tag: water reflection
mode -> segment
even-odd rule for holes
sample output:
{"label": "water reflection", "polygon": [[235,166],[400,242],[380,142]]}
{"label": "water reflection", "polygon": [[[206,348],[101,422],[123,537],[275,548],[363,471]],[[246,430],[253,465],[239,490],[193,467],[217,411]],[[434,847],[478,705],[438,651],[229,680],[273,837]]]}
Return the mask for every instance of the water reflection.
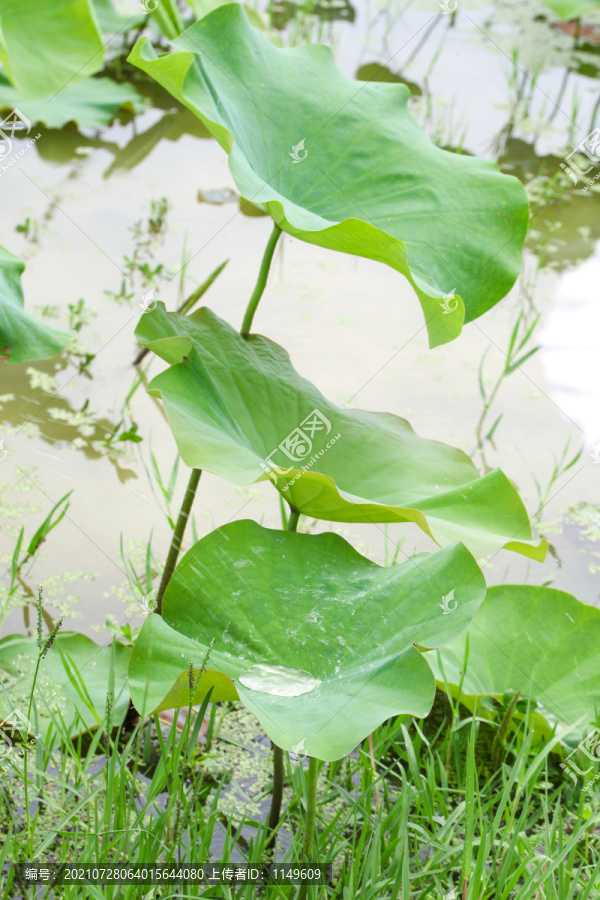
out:
{"label": "water reflection", "polygon": [[503,172],[514,175],[527,185],[537,178],[540,185],[540,195],[533,198],[532,207],[533,214],[530,232],[528,236],[528,247],[534,252],[544,256],[545,260],[557,271],[563,271],[588,259],[594,252],[595,242],[600,240],[600,195],[595,192],[583,192],[575,188],[562,176],[560,165],[564,158],[552,154],[538,155],[535,144],[511,136],[506,141],[498,162]]}
{"label": "water reflection", "polygon": [[34,386],[40,382],[40,374],[48,379],[48,387],[52,388],[56,382],[68,383],[69,360],[63,355],[55,359],[35,362],[35,369],[29,364],[5,366],[3,372],[1,414],[4,434],[14,434],[17,438],[23,429],[28,437],[33,435],[59,452],[61,447],[68,447],[83,453],[91,461],[106,456],[115,467],[121,484],[139,475],[124,464],[120,450],[124,450],[124,441],[112,447],[111,434],[118,440],[121,418],[112,419],[104,413],[93,414],[86,401],[80,409],[73,408],[63,393],[52,390],[48,392]]}
{"label": "water reflection", "polygon": [[401,74],[393,72],[390,68],[377,62],[373,62],[361,65],[357,70],[355,78],[359,81],[371,81],[387,83],[401,83],[406,85],[413,96],[422,96],[422,88],[416,83],[404,78]]}
{"label": "water reflection", "polygon": [[[461,4],[456,16],[442,17],[436,0],[420,5],[371,7],[344,1],[316,3],[309,15],[330,26],[342,70],[360,80],[405,84],[411,92],[411,107],[435,142],[456,152],[486,154],[525,183],[549,184],[557,174],[575,127],[538,88],[571,116],[575,91],[581,96],[575,123],[588,131],[599,110],[600,46],[596,29],[582,27],[578,35],[555,22],[538,3],[513,4],[508,13],[468,9]],[[228,247],[216,243],[193,276],[200,280],[231,251],[231,272],[219,288],[213,305],[228,318],[234,302],[254,281],[261,251],[260,224],[232,215],[236,202],[244,216],[265,214],[228,187],[225,161],[200,120],[120,55],[109,61],[102,75],[132,82],[151,108],[134,118],[121,113],[111,128],[83,131],[73,126],[44,130],[31,155],[37,155],[34,179],[56,183],[69,199],[69,216],[84,227],[99,195],[113,234],[98,227],[98,244],[108,248],[120,222],[116,258],[128,248],[127,226],[137,218],[152,189],[174,197],[173,220],[177,229],[189,229],[199,245],[223,228]],[[543,317],[543,360],[547,381],[539,384],[578,426],[600,439],[595,413],[599,399],[593,372],[593,345],[600,323],[593,299],[600,273],[598,197],[568,188],[536,201],[529,248],[561,277],[556,303],[546,316],[546,293],[534,297]],[[331,358],[331,329],[371,368],[360,375],[365,381],[380,369],[382,354],[400,352],[387,341],[391,317],[389,273],[374,271],[369,289],[378,295],[377,312],[363,318],[363,300],[354,289],[367,263],[294,245],[290,238],[279,273],[274,270],[272,290],[280,292],[282,302],[271,304],[274,332],[301,357],[306,342],[312,345],[303,362],[323,391],[340,394],[339,366],[353,377],[353,363],[345,349],[326,370],[321,360]],[[120,425],[123,410],[115,413],[107,399],[106,383],[123,359],[110,347],[94,364],[89,404],[60,392],[53,398],[31,385],[25,366],[1,366],[3,392],[15,397],[3,403],[2,416],[10,430],[20,429],[30,415],[37,431],[29,458],[26,431],[21,438],[26,464],[37,464],[42,445],[67,445],[93,463],[77,481],[77,502],[94,495],[103,456],[108,456],[121,483],[138,479],[135,492],[112,494],[108,478],[101,485],[110,526],[97,539],[107,551],[116,551],[113,515],[126,520],[128,506],[136,513],[123,526],[129,536],[146,540],[149,529],[163,525],[155,508],[139,497],[145,474],[139,461],[126,461],[104,444]],[[474,325],[443,360],[462,399],[454,433],[442,435],[435,431],[450,402],[439,386],[449,375],[433,369],[445,351],[412,356],[408,375],[386,384],[386,370],[369,402],[376,408],[389,408],[401,392],[396,412],[412,417],[422,397],[436,423],[430,435],[470,448],[478,413],[477,370],[483,348]],[[563,563],[560,586],[593,600],[586,559],[576,553],[582,542],[570,519],[568,532],[556,539]],[[541,440],[528,437],[527,462],[538,471],[547,465],[548,446],[564,442],[553,404],[537,411]],[[150,429],[154,427],[158,461],[171,460],[173,445],[141,387],[135,414],[146,442],[139,447],[147,456]],[[300,26],[307,12],[298,3],[282,2],[273,6],[273,24],[290,44],[307,38]],[[229,486],[208,484],[197,503],[212,525],[231,514]],[[516,312],[510,297],[482,325],[496,347],[506,348]],[[52,221],[53,232],[43,236],[31,265],[46,273],[61,256],[68,241]],[[2,211],[8,234],[2,241],[17,254],[23,249],[22,237],[13,230],[25,215],[20,198],[11,198]],[[103,292],[114,286],[114,270],[98,268],[98,305],[105,319],[97,326],[108,335],[113,325]],[[61,300],[64,286],[83,294],[88,284],[75,269],[53,273]],[[34,367],[65,382],[76,370],[67,356]],[[593,481],[583,479],[558,500],[564,507],[592,494]],[[531,398],[515,392],[516,422],[527,431]],[[511,450],[504,420],[496,433],[500,465]],[[72,419],[87,413],[96,407],[92,435],[83,435]],[[506,578],[540,580],[538,571],[516,573],[512,567]],[[62,183],[77,175],[77,199],[72,201]],[[527,472],[512,461],[506,469],[524,484]],[[371,531],[365,538],[374,557],[381,548]],[[158,161],[166,140],[173,167]],[[129,372],[123,367],[122,394],[130,388]],[[71,164],[72,172],[55,175],[56,165]],[[324,325],[313,331],[304,321],[312,319]],[[111,599],[110,611],[121,615],[121,606]],[[53,471],[46,471],[50,493],[52,489]],[[174,252],[168,260],[177,266],[180,255]],[[112,585],[113,572],[101,570]],[[96,612],[85,609],[90,622]]]}
{"label": "water reflection", "polygon": [[292,2],[292,0],[276,0],[271,7],[273,27],[279,30],[284,30],[293,19],[306,16],[308,13],[324,22],[340,21],[354,23],[356,16],[356,10],[349,0],[318,0],[308,8],[305,4]]}
{"label": "water reflection", "polygon": [[190,135],[199,139],[213,139],[199,119],[190,111],[182,107],[178,110],[165,113],[157,122],[144,131],[138,134],[134,132],[133,137],[124,147],[113,150],[114,160],[104,173],[106,179],[116,172],[131,170],[145,160],[162,140],[176,142],[184,135]]}
{"label": "water reflection", "polygon": [[600,440],[600,381],[597,374],[598,364],[598,337],[600,333],[600,305],[598,301],[598,285],[600,281],[600,241],[593,248],[594,254],[579,266],[564,273],[560,278],[553,305],[547,316],[541,335],[543,346],[543,358],[551,395],[561,410],[580,427],[588,439],[588,448]]}

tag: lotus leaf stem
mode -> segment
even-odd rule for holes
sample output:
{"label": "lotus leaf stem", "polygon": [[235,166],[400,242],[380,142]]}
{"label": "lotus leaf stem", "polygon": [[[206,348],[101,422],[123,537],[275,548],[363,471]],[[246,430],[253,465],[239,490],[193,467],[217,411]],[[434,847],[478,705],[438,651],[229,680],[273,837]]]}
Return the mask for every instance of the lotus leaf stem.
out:
{"label": "lotus leaf stem", "polygon": [[242,335],[249,334],[252,325],[253,318],[265,288],[272,259],[277,242],[282,231],[275,223],[272,231],[265,249],[259,272],[258,278],[244,315],[243,322],[240,331]]}
{"label": "lotus leaf stem", "polygon": [[296,532],[300,513],[295,507],[291,507],[290,513],[287,525],[287,530]]}
{"label": "lotus leaf stem", "polygon": [[[175,528],[157,595],[155,612],[162,616],[162,600],[168,584],[173,574],[177,562],[182,541],[201,473],[201,469],[193,469],[191,474]],[[278,226],[274,225],[263,256],[257,281],[246,310],[240,334],[247,334],[251,327],[253,318],[260,300],[265,288],[272,259],[276,244],[282,230]],[[200,291],[204,292],[221,271],[225,264],[222,264],[196,292],[183,305],[182,310],[187,311],[200,295]]]}
{"label": "lotus leaf stem", "polygon": [[[307,809],[303,848],[303,862],[308,863],[311,859],[314,840],[314,836],[316,820],[317,796],[318,772],[318,759],[309,756]],[[305,882],[300,889],[298,900],[306,900],[308,890],[308,886]]]}
{"label": "lotus leaf stem", "polygon": [[[280,817],[283,796],[284,778],[284,751],[273,743],[273,789],[268,824],[268,828],[272,832],[267,845],[267,849],[271,849],[274,845],[275,841],[275,830],[278,825]],[[290,505],[290,513],[287,524],[287,531],[296,531],[300,514],[299,510]]]}
{"label": "lotus leaf stem", "polygon": [[268,851],[275,845],[276,831],[279,821],[283,797],[284,775],[284,751],[273,743],[273,787],[269,817],[268,822],[268,828],[271,835],[267,844]]}
{"label": "lotus leaf stem", "polygon": [[175,569],[184,533],[202,471],[198,469],[192,469],[188,484],[176,524],[156,600],[155,613],[162,615],[162,602],[165,591]]}

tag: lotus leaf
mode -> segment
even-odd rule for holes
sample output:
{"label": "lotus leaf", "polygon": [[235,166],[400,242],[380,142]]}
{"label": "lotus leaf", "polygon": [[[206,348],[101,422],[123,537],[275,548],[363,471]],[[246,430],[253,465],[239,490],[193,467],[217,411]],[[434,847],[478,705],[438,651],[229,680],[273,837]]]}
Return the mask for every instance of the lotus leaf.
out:
{"label": "lotus leaf", "polygon": [[[193,546],[178,564],[164,596],[162,616],[148,616],[132,653],[129,676],[132,698],[140,714],[190,702],[187,669],[191,660],[197,672],[212,641],[208,672],[193,701],[200,702],[220,671],[232,681],[242,703],[257,716],[269,737],[287,751],[302,742],[307,754],[326,760],[341,758],[387,718],[398,714],[427,715],[434,697],[434,677],[414,643],[436,648],[460,633],[476,611],[485,594],[485,580],[471,554],[459,543],[430,554],[421,554],[398,566],[382,568],[360,555],[337,534],[310,535],[270,530],[248,520],[227,524]],[[213,699],[234,696],[232,683],[217,684]],[[443,613],[444,599],[453,591],[452,614]],[[263,667],[275,667],[279,677],[275,692],[272,674]],[[306,691],[307,675],[315,680],[315,688]],[[264,674],[264,690],[257,689]]]}
{"label": "lotus leaf", "polygon": [[242,196],[264,207],[283,230],[310,243],[383,262],[405,275],[421,301],[432,347],[459,335],[463,322],[476,319],[508,293],[518,275],[528,220],[528,205],[524,188],[514,177],[503,175],[493,162],[441,150],[432,144],[407,109],[410,92],[403,84],[358,83],[339,72],[330,49],[321,45],[279,50],[250,23],[241,4],[222,5],[186,30],[172,42],[177,52],[158,57],[146,37],[137,42],[128,59],[155,79],[198,116],[228,153],[231,173]]}
{"label": "lotus leaf", "polygon": [[327,401],[313,385],[296,373],[285,350],[265,337],[253,334],[245,338],[205,307],[187,317],[167,312],[160,302],[154,311],[142,315],[135,337],[173,366],[152,380],[149,391],[163,399],[168,420],[183,459],[191,467],[202,468],[242,485],[271,477],[284,497],[304,514],[327,520],[351,522],[414,522],[441,545],[460,539],[478,558],[504,547],[543,560],[545,542],[533,542],[526,512],[513,485],[499,469],[481,477],[466,453],[441,443],[418,437],[407,421],[391,414],[341,409]]}
{"label": "lotus leaf", "polygon": [[[469,640],[469,654],[461,701],[473,708],[476,696],[491,695],[499,699],[507,690],[520,690],[522,697],[536,700],[542,713],[546,712],[549,721],[561,721],[582,730],[594,721],[594,709],[600,710],[600,609],[582,603],[569,593],[549,588],[524,585],[501,585],[489,589],[487,596],[466,632],[444,647],[440,654],[444,673],[450,683],[457,685],[461,679],[467,636]],[[438,680],[442,683],[443,673],[434,653],[426,654]]]}
{"label": "lotus leaf", "polygon": [[56,329],[34,318],[25,312],[23,295],[20,280],[25,265],[20,260],[0,245],[0,356],[12,364],[33,360],[49,358],[59,353],[67,347],[75,337],[75,333]]}
{"label": "lotus leaf", "polygon": [[[40,666],[34,697],[38,715],[37,724],[32,714],[31,725],[39,729],[40,734],[49,747],[56,746],[58,735],[50,714],[63,721],[68,733],[73,736],[99,726],[104,721],[107,691],[113,690],[112,718],[115,726],[122,722],[129,707],[129,694],[127,686],[127,669],[131,650],[118,642],[114,646],[114,668],[112,646],[99,647],[87,636],[77,633],[59,633]],[[16,709],[26,716],[38,652],[36,639],[17,635],[11,635],[0,639],[0,676],[4,690],[0,690],[0,722],[7,720]],[[85,703],[72,683],[62,658],[77,683],[77,671],[88,695]]]}
{"label": "lotus leaf", "polygon": [[541,0],[545,5],[563,20],[578,19],[586,13],[600,9],[600,4],[599,0]]}
{"label": "lotus leaf", "polygon": [[2,0],[0,7],[0,58],[12,83],[23,97],[46,97],[58,93],[67,86],[92,74],[102,68],[104,57],[104,46],[92,0]]}
{"label": "lotus leaf", "polygon": [[3,73],[0,73],[0,110],[18,108],[31,123],[43,123],[50,128],[61,128],[69,122],[75,122],[81,127],[95,128],[109,125],[122,107],[138,113],[144,110],[144,99],[133,86],[126,84],[119,84],[108,78],[92,78],[70,85],[51,99],[23,99],[12,86]]}

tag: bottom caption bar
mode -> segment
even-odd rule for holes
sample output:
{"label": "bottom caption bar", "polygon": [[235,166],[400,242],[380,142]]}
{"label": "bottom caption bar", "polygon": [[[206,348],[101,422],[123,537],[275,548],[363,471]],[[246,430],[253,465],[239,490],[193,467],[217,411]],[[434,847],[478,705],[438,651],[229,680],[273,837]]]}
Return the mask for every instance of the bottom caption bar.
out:
{"label": "bottom caption bar", "polygon": [[216,862],[202,865],[186,864],[167,865],[157,864],[141,864],[97,865],[90,863],[76,864],[50,864],[43,866],[20,864],[12,864],[11,868],[16,880],[24,884],[45,883],[49,885],[90,884],[100,885],[113,884],[181,884],[206,885],[239,883],[258,885],[265,884],[298,885],[305,884],[326,885],[332,882],[332,866],[315,864],[304,866],[293,864],[273,864],[268,866],[249,864],[225,864]]}

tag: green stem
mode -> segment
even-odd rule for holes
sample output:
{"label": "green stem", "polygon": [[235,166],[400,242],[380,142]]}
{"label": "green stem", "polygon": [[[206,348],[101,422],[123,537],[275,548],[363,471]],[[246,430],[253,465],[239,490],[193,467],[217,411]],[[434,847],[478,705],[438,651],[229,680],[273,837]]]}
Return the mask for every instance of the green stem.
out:
{"label": "green stem", "polygon": [[253,318],[265,288],[272,259],[276,244],[281,233],[281,230],[275,223],[272,231],[265,249],[259,272],[258,278],[253,292],[244,315],[243,321],[240,332],[243,336],[249,333],[252,325]]}
{"label": "green stem", "polygon": [[[185,529],[200,477],[201,470],[193,468],[191,474],[174,532],[162,577],[158,591],[155,612],[161,615],[163,597],[176,565]],[[264,291],[275,247],[282,230],[275,224],[266,247],[261,264],[257,281],[245,313],[241,331],[243,335],[249,333],[258,304]],[[210,279],[195,292],[199,297],[199,291],[204,291],[219,273],[223,265],[210,276]],[[187,311],[192,303],[193,294],[183,305],[182,311]]]}
{"label": "green stem", "polygon": [[[278,825],[280,817],[283,796],[284,778],[284,751],[273,743],[273,789],[268,824],[268,828],[272,833],[267,844],[267,849],[271,849],[274,845],[275,841],[275,830]],[[287,524],[287,530],[295,532],[297,529],[300,513],[296,508],[290,505],[290,513]]]}
{"label": "green stem", "polygon": [[283,796],[284,778],[284,751],[273,743],[273,787],[269,817],[268,822],[268,829],[272,833],[266,846],[269,851],[275,844],[276,836],[276,830],[279,823]]}
{"label": "green stem", "polygon": [[162,615],[162,602],[165,591],[174,571],[177,561],[183,537],[202,470],[193,468],[176,524],[164,569],[158,592],[155,612]]}
{"label": "green stem", "polygon": [[[318,759],[309,756],[308,791],[306,820],[303,847],[303,863],[308,863],[311,859],[314,840],[314,835],[316,820],[317,796],[318,770]],[[306,900],[308,889],[308,884],[303,884],[300,889],[298,900]]]}
{"label": "green stem", "polygon": [[287,525],[287,530],[295,532],[297,529],[300,514],[299,510],[292,506],[290,506],[290,513]]}
{"label": "green stem", "polygon": [[374,752],[373,736],[371,732],[368,738],[372,775],[375,801],[377,814],[379,814],[381,808],[379,792],[377,784],[377,771]]}
{"label": "green stem", "polygon": [[[27,831],[27,841],[29,853],[29,858],[31,861],[33,854],[33,848],[30,809],[28,791],[29,782],[28,775],[28,733],[26,732],[25,737],[23,770],[24,790],[24,799],[26,815]],[[32,687],[30,692],[27,716],[27,721],[30,721],[33,699],[33,695],[37,680],[41,659],[41,648],[38,653],[38,657],[34,674]]]}
{"label": "green stem", "polygon": [[307,813],[303,849],[303,855],[306,862],[310,861],[314,840],[314,834],[316,819],[317,795],[318,769],[318,759],[309,756],[308,792],[307,805]]}

